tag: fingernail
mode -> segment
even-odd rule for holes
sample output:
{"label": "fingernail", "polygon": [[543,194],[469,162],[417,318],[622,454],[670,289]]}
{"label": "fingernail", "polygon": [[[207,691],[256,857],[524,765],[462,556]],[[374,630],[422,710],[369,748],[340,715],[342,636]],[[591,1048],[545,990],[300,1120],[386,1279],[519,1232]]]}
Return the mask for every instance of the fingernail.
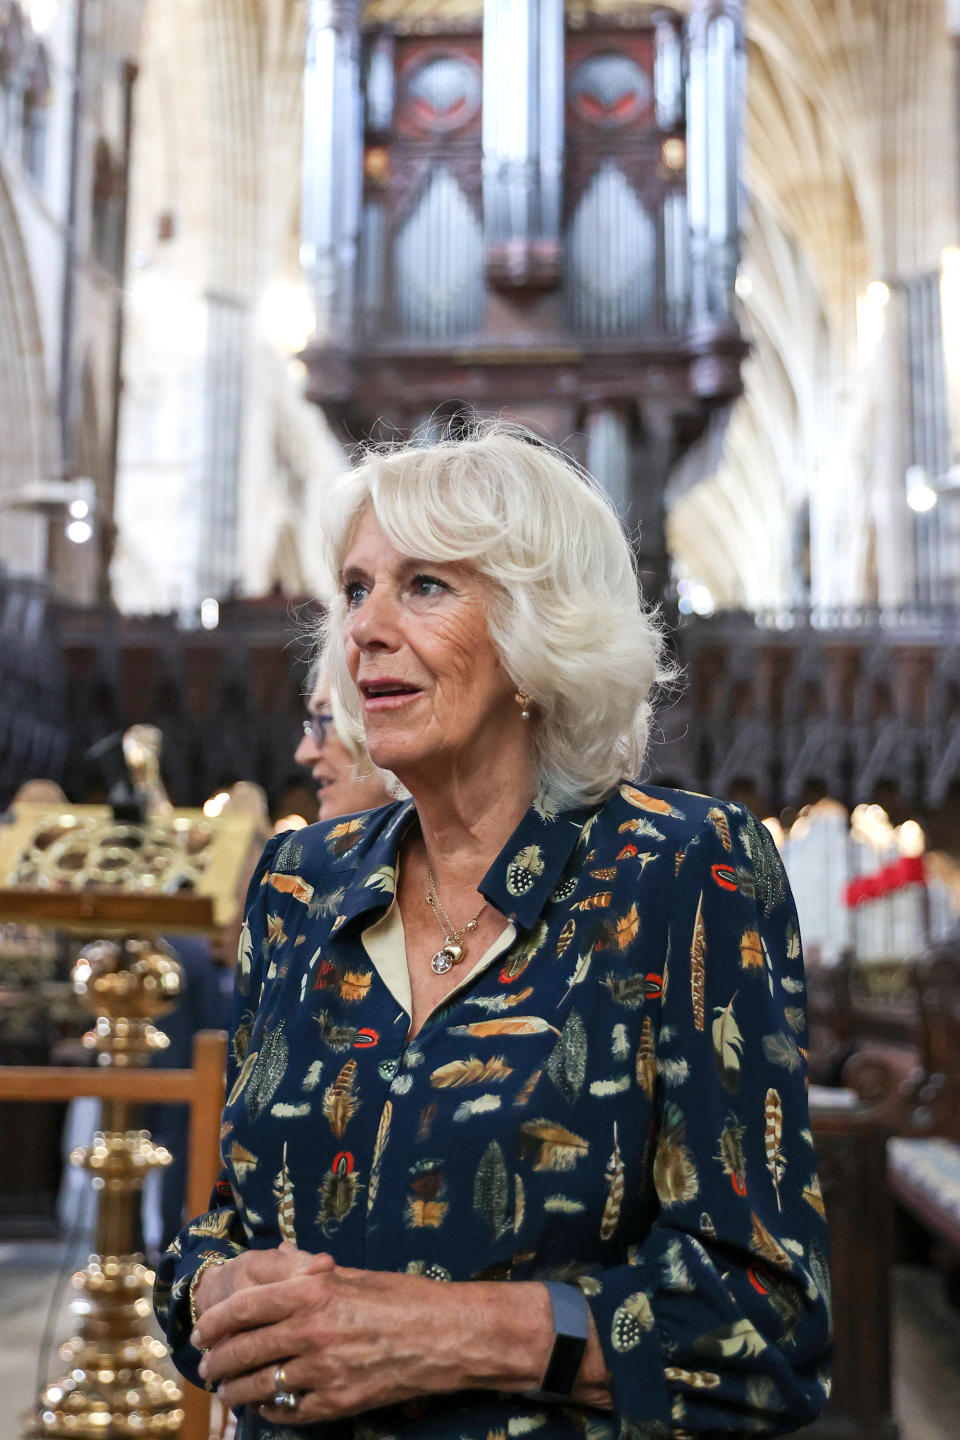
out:
{"label": "fingernail", "polygon": [[201,1341],[198,1328],[194,1328],[190,1336],[190,1343],[194,1348],[201,1349]]}
{"label": "fingernail", "polygon": [[206,1378],[208,1373],[208,1367],[207,1360],[205,1357],[199,1362],[198,1371],[201,1377]]}

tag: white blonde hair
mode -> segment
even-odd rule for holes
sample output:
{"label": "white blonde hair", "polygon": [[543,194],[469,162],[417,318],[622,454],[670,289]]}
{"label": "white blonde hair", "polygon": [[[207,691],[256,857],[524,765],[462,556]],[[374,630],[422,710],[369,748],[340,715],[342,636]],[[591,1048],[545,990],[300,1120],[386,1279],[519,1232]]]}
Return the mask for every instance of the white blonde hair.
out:
{"label": "white blonde hair", "polygon": [[363,736],[359,696],[347,669],[343,637],[345,602],[338,578],[359,517],[371,507],[385,536],[403,553],[434,562],[466,562],[491,583],[487,618],[491,639],[512,682],[534,701],[533,743],[541,806],[554,809],[598,801],[641,769],[648,741],[653,685],[673,677],[663,662],[663,636],[641,597],[632,550],[610,500],[598,484],[563,454],[521,427],[498,420],[477,422],[464,437],[366,451],[361,464],[333,484],[325,514],[325,559],[335,584],[321,639],[322,657],[345,729]]}

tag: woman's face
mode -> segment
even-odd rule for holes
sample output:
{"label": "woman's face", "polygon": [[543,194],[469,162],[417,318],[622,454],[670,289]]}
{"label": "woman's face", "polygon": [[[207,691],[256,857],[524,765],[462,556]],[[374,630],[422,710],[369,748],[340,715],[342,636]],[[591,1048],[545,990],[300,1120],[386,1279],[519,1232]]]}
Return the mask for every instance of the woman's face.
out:
{"label": "woman's face", "polygon": [[367,744],[375,763],[394,772],[413,790],[418,773],[427,773],[434,784],[465,763],[473,772],[522,726],[512,686],[491,640],[486,619],[487,584],[468,564],[425,562],[401,552],[384,536],[372,508],[361,514],[340,575],[346,604],[345,643],[348,666],[360,693]]}
{"label": "woman's face", "polygon": [[326,681],[322,680],[311,696],[307,708],[310,719],[314,722],[311,732],[304,734],[295,752],[296,763],[309,767],[317,784],[318,820],[326,820],[384,804],[389,798],[381,778],[365,758],[355,759],[339,737],[331,715],[329,691]]}

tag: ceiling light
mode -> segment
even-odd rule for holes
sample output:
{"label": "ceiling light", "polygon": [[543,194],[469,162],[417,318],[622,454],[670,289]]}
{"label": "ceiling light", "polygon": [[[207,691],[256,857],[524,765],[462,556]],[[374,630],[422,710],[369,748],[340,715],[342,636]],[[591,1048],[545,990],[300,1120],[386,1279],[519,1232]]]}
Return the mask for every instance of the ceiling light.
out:
{"label": "ceiling light", "polygon": [[692,610],[699,616],[708,616],[714,614],[715,606],[713,596],[708,586],[701,582],[695,582],[690,585],[689,599]]}
{"label": "ceiling light", "polygon": [[908,506],[917,513],[929,512],[937,503],[938,497],[936,490],[930,485],[926,469],[921,465],[911,465],[907,470],[905,478],[906,482],[906,497]]}
{"label": "ceiling light", "polygon": [[208,597],[202,600],[200,607],[200,622],[202,627],[208,630],[213,630],[219,626],[219,604],[216,598]]}

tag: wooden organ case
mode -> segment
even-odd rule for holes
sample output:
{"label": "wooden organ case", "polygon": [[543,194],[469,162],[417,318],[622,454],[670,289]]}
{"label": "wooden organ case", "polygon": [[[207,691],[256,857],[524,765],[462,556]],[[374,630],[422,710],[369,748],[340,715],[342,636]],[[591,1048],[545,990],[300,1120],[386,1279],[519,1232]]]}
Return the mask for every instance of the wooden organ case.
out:
{"label": "wooden organ case", "polygon": [[311,6],[305,86],[303,257],[318,324],[305,353],[309,395],[353,435],[438,427],[463,408],[521,419],[574,450],[609,491],[626,520],[643,523],[640,563],[650,589],[661,591],[667,578],[662,493],[673,461],[738,393],[744,350],[733,301],[738,251],[738,169],[744,45],[739,0],[694,0],[686,15],[662,8],[563,5],[560,0],[488,0],[483,4],[316,3]]}

